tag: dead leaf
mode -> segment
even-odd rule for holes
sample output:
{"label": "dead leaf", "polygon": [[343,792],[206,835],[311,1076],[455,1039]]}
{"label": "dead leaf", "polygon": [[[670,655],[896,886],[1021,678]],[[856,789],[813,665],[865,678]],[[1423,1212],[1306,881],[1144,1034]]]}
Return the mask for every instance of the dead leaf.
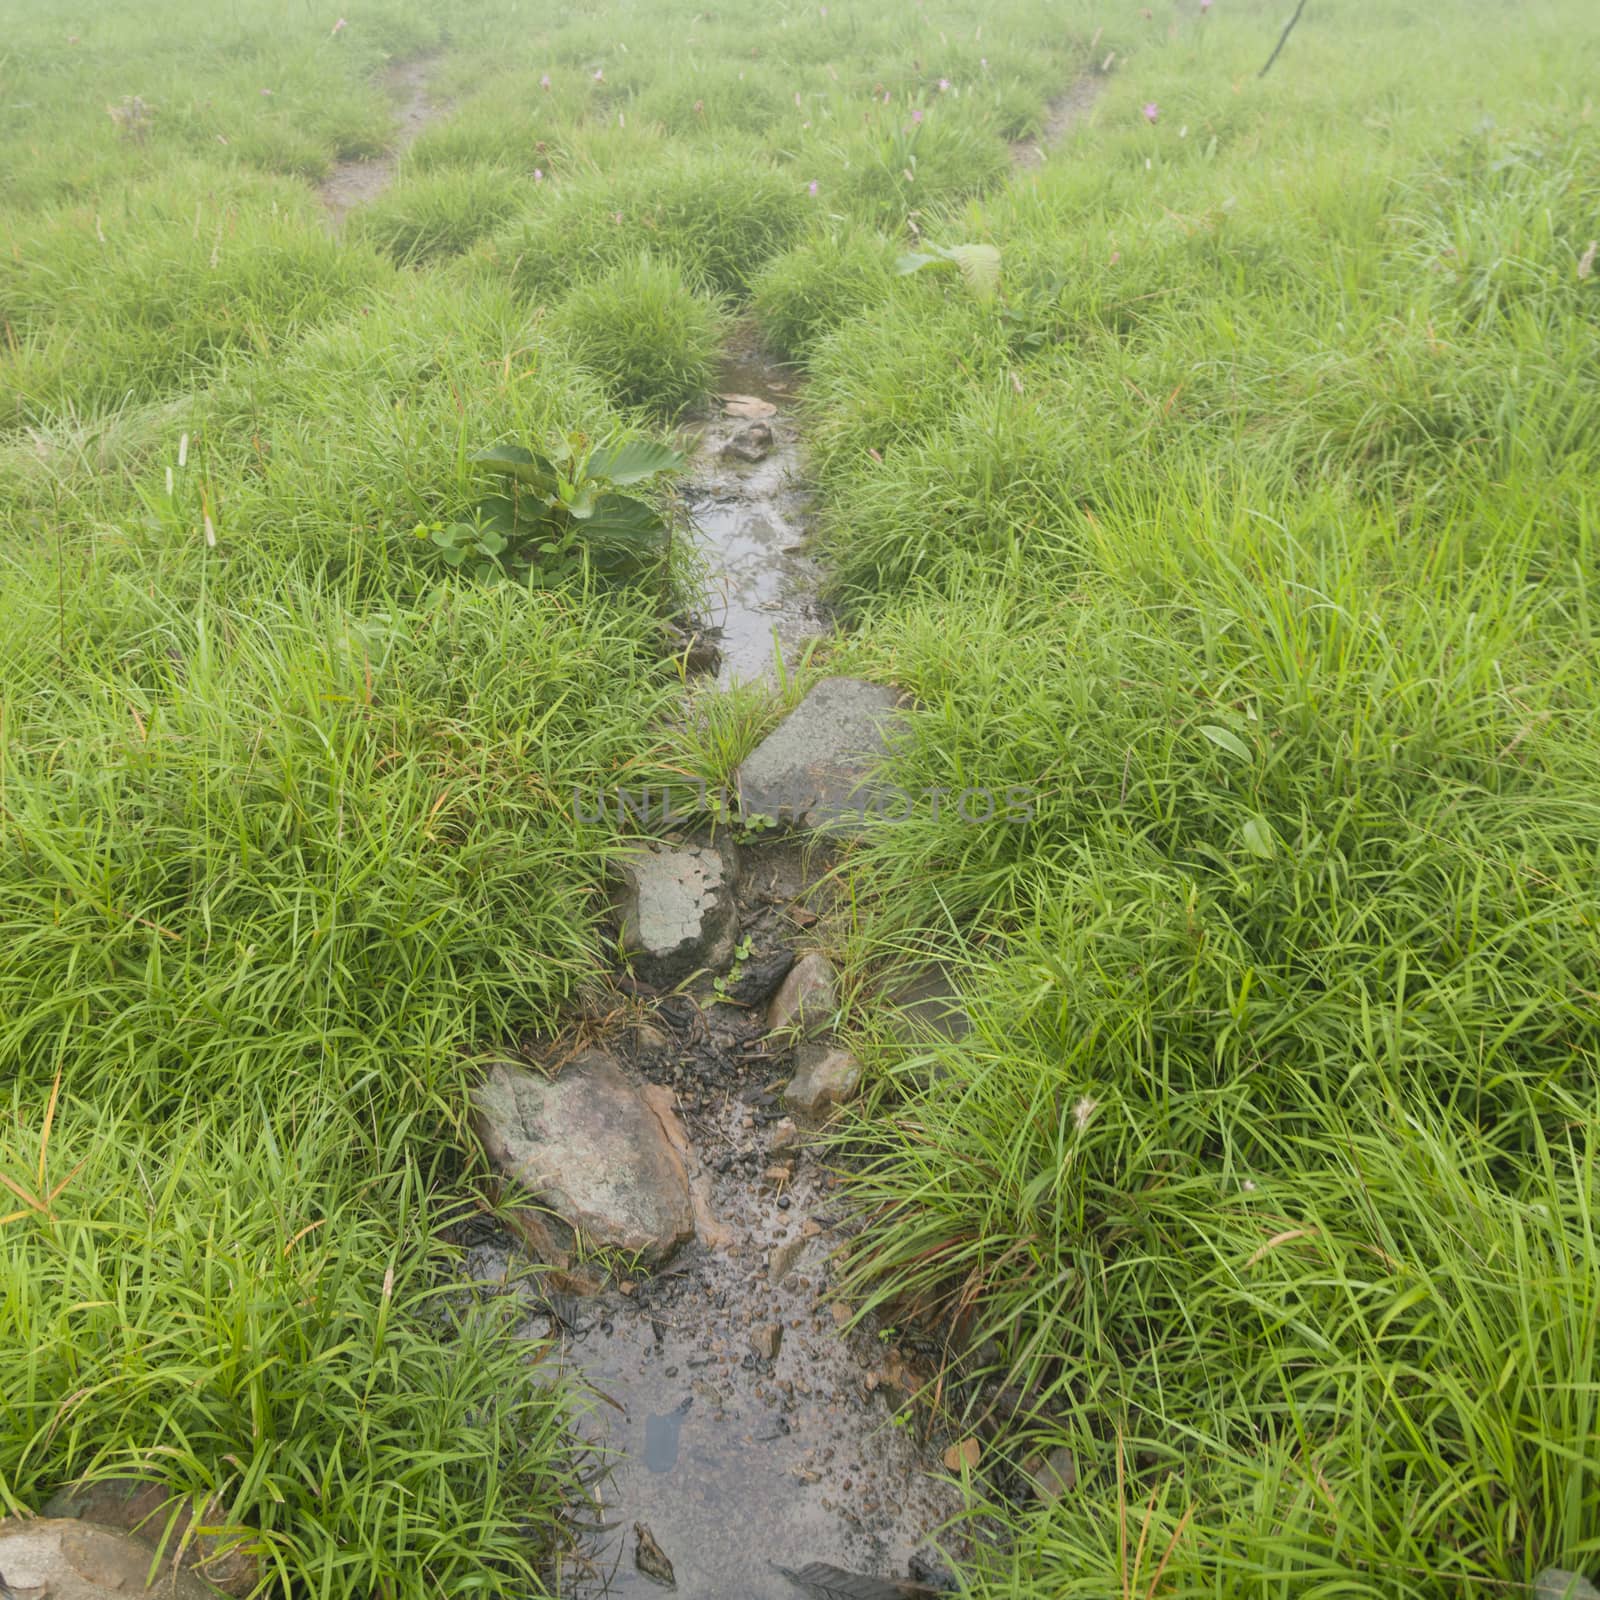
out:
{"label": "dead leaf", "polygon": [[943,1457],[945,1468],[952,1473],[976,1469],[981,1456],[981,1446],[977,1437],[969,1437],[948,1448]]}
{"label": "dead leaf", "polygon": [[776,1570],[786,1577],[813,1600],[906,1600],[935,1593],[928,1586],[852,1573],[827,1563],[814,1562],[797,1571],[777,1565]]}

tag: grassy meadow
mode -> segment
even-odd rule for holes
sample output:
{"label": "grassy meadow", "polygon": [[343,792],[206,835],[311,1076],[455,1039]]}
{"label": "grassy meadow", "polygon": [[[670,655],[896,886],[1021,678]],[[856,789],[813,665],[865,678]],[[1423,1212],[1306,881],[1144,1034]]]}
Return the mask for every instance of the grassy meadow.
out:
{"label": "grassy meadow", "polygon": [[[576,817],[571,792],[691,772],[721,783],[782,707],[758,691],[694,701],[663,644],[664,586],[578,569],[544,586],[478,580],[444,562],[427,529],[465,517],[486,489],[471,453],[503,441],[658,436],[713,383],[718,346],[743,324],[803,376],[807,458],[842,637],[797,667],[789,699],[823,669],[892,680],[917,698],[892,774],[903,789],[1029,786],[1032,819],[977,827],[928,807],[853,852],[841,947],[869,1090],[839,1135],[866,1226],[849,1268],[857,1301],[952,1330],[950,1403],[1005,1387],[971,1503],[987,1539],[960,1579],[980,1599],[1522,1595],[1544,1566],[1600,1571],[1600,291],[1600,35],[1583,0],[1313,0],[1270,75],[1256,78],[1290,7],[1261,0],[1021,0],[531,6],[515,0],[257,0],[0,2],[0,1516],[85,1476],[150,1476],[260,1558],[264,1595],[541,1594],[557,1508],[576,1490],[558,1386],[542,1382],[496,1310],[452,1292],[446,1230],[476,1203],[462,1115],[477,1058],[560,1017],[603,980],[609,828]],[[426,58],[439,109],[380,196],[333,230],[315,187],[340,161],[381,153],[395,125],[389,69]],[[975,1025],[961,1041],[929,1041],[872,1000],[884,972],[936,957],[956,971]],[[1094,75],[1102,92],[1038,165],[1012,163],[1066,87]],[[997,249],[998,294],[950,270],[896,271],[910,247]],[[1076,1486],[1052,1501],[1015,1498],[1013,1467],[1055,1446],[1072,1452]]]}

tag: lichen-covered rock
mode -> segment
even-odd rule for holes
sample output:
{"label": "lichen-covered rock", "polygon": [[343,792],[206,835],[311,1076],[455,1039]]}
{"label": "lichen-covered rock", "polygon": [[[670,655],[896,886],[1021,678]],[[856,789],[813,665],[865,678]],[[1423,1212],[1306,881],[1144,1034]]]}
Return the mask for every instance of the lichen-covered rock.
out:
{"label": "lichen-covered rock", "polygon": [[654,986],[669,989],[698,970],[721,971],[731,960],[738,934],[738,914],[734,894],[736,871],[729,852],[698,843],[680,846],[650,843],[632,852],[622,865],[624,885],[621,901],[621,937],[637,977]]}

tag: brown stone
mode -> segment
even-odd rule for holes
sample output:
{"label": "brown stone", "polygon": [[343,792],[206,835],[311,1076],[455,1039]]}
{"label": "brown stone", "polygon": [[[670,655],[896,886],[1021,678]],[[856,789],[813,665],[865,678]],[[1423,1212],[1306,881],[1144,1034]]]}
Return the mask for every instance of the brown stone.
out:
{"label": "brown stone", "polygon": [[157,1561],[154,1546],[132,1535],[70,1517],[33,1519],[13,1518],[0,1521],[0,1570],[8,1590],[20,1600],[127,1600],[133,1596],[158,1597],[162,1600],[214,1600],[218,1592],[182,1566],[175,1568],[169,1560]]}
{"label": "brown stone", "polygon": [[1038,1499],[1048,1502],[1053,1501],[1076,1486],[1077,1472],[1074,1453],[1065,1446],[1057,1446],[1044,1455],[1033,1454],[1024,1462],[1021,1471]]}
{"label": "brown stone", "polygon": [[784,1092],[785,1103],[794,1110],[808,1116],[815,1117],[851,1099],[859,1087],[863,1070],[852,1053],[840,1047],[808,1046],[800,1049],[799,1068]]}
{"label": "brown stone", "polygon": [[766,1021],[769,1031],[797,1028],[807,1035],[813,1035],[825,1029],[831,1021],[837,1005],[836,975],[831,961],[819,952],[809,952],[798,960],[769,1004]]}
{"label": "brown stone", "polygon": [[248,1529],[230,1530],[224,1508],[214,1500],[203,1509],[198,1527],[191,1535],[193,1501],[186,1497],[175,1497],[164,1485],[141,1479],[118,1477],[65,1488],[50,1498],[41,1509],[44,1517],[79,1520],[138,1535],[145,1542],[161,1547],[167,1560],[177,1551],[180,1566],[197,1571],[207,1582],[231,1596],[249,1595],[260,1579],[258,1558],[241,1546],[248,1541]]}

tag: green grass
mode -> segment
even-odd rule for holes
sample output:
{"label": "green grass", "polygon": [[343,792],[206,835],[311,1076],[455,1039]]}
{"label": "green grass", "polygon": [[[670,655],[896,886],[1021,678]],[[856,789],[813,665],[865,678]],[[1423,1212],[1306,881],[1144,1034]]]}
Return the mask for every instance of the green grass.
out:
{"label": "green grass", "polygon": [[[1464,80],[1467,37],[1396,14],[1359,42],[1334,27],[1298,34],[1264,90],[1230,93],[1259,37],[1219,15],[1128,70],[1071,151],[933,234],[999,246],[1005,297],[982,305],[953,276],[899,281],[811,346],[809,400],[835,584],[862,626],[849,659],[914,691],[923,707],[895,764],[902,788],[1030,785],[1037,799],[1027,825],[972,827],[927,808],[868,847],[857,874],[858,1024],[878,1093],[842,1137],[864,1163],[854,1187],[869,1226],[852,1264],[856,1289],[895,1317],[955,1318],[959,1368],[1003,1383],[1004,1461],[1062,1444],[1075,1453],[1078,1487],[1046,1508],[991,1501],[1019,1541],[974,1583],[981,1595],[1153,1593],[1440,1596],[1528,1583],[1544,1565],[1593,1570],[1600,1478],[1593,1467],[1596,1035],[1593,1014],[1597,634],[1591,608],[1600,418],[1583,374],[1600,299],[1579,267],[1596,212],[1597,146],[1541,33],[1483,63],[1459,98],[1420,100],[1385,59],[1433,60],[1435,84]],[[957,966],[976,1026],[965,1043],[929,1045],[869,1003],[874,971],[936,955]]]}
{"label": "green grass", "polygon": [[614,174],[584,175],[536,198],[525,218],[497,233],[486,260],[493,269],[506,271],[521,294],[543,301],[560,295],[574,280],[601,276],[649,252],[671,262],[718,293],[742,293],[762,264],[794,238],[805,212],[804,186],[795,176],[764,163],[756,149],[728,154],[665,156],[648,165],[627,164]]}
{"label": "green grass", "polygon": [[461,253],[519,209],[528,181],[511,168],[475,167],[464,169],[440,168],[407,178],[354,213],[349,231],[402,266],[427,265]]}
{"label": "green grass", "polygon": [[435,1236],[462,1211],[434,1194],[439,1175],[416,1152],[432,1142],[426,1116],[391,1121],[378,1143],[341,1109],[338,1095],[287,1097],[265,1076],[232,1114],[207,1113],[160,1135],[103,1102],[64,1097],[44,1134],[45,1095],[19,1084],[8,1098],[0,1171],[30,1173],[42,1164],[48,1187],[62,1191],[46,1211],[8,1222],[0,1239],[1,1335],[10,1354],[0,1398],[1,1502],[9,1512],[43,1498],[56,1483],[94,1473],[153,1476],[179,1501],[227,1508],[214,1538],[254,1555],[272,1588],[313,1582],[323,1594],[421,1593],[436,1584],[454,1592],[536,1586],[541,1549],[524,1532],[534,1522],[550,1533],[567,1485],[556,1471],[564,1417],[556,1391],[529,1381],[529,1350],[508,1331],[505,1302],[476,1305],[449,1281],[456,1255]]}
{"label": "green grass", "polygon": [[725,319],[715,302],[694,292],[674,265],[645,255],[617,267],[592,283],[580,285],[559,305],[551,319],[551,329],[569,340],[578,358],[602,378],[620,403],[646,408],[667,419],[705,398],[712,382]]}
{"label": "green grass", "polygon": [[[1600,1570],[1595,1199],[1600,499],[1600,262],[1594,43],[1579,3],[1310,6],[1270,77],[1255,77],[1283,18],[1262,0],[1169,10],[1073,5],[590,8],[535,17],[502,0],[444,19],[397,0],[335,22],[283,0],[242,12],[91,0],[70,18],[11,3],[0,84],[0,1032],[0,1510],[35,1509],[68,1480],[135,1472],[224,1515],[273,1594],[541,1593],[575,1467],[563,1421],[573,1398],[455,1279],[448,1227],[476,1203],[463,1114],[477,1059],[553,1021],[604,973],[604,879],[618,840],[573,815],[572,790],[729,772],[817,671],[861,670],[917,697],[893,771],[905,790],[1027,787],[1032,816],[979,827],[925,804],[848,860],[850,1021],[870,1088],[838,1136],[864,1226],[848,1266],[857,1298],[951,1335],[946,1404],[989,1442],[966,1512],[995,1519],[963,1578],[972,1596],[1446,1597],[1520,1591],[1543,1565]],[[804,368],[807,456],[833,599],[856,631],[777,690],[683,699],[652,597],[574,584],[535,594],[453,579],[418,528],[464,516],[484,488],[469,457],[496,441],[657,427],[706,394],[728,312],[744,307],[776,356]],[[388,70],[426,56],[438,115],[401,159],[397,183],[334,234],[313,186],[335,160],[383,151],[393,136]],[[872,998],[889,970],[937,957],[959,976],[974,1031],[932,1044]],[[1114,53],[1103,94],[1038,165],[1013,169],[1005,141],[1037,135],[1052,97]],[[985,302],[952,271],[896,275],[906,249],[976,242],[1000,251],[1001,293]],[[1015,1495],[1025,1456],[1070,1448],[1078,1486],[1048,1506]]]}

